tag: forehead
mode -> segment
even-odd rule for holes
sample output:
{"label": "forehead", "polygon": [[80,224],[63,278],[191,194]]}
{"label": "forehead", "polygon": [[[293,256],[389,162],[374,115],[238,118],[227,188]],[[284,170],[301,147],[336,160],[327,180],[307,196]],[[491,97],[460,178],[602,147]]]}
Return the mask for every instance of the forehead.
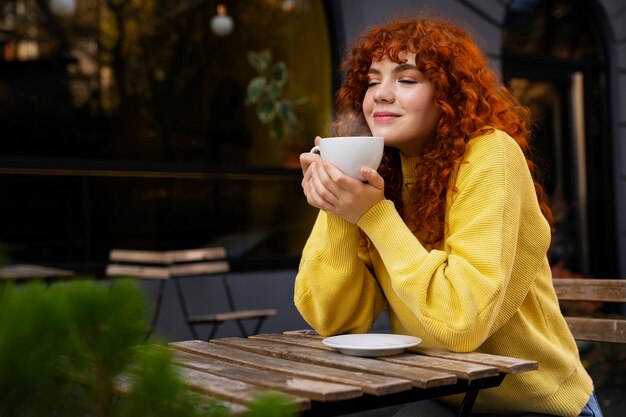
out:
{"label": "forehead", "polygon": [[390,70],[395,72],[401,70],[416,69],[415,54],[408,52],[400,52],[396,57],[384,55],[378,59],[372,59],[369,69],[371,71],[373,70],[377,72],[381,70]]}
{"label": "forehead", "polygon": [[406,51],[402,51],[395,56],[388,53],[374,55],[371,62],[371,66],[376,66],[380,65],[384,63],[407,64],[416,64],[416,54]]}

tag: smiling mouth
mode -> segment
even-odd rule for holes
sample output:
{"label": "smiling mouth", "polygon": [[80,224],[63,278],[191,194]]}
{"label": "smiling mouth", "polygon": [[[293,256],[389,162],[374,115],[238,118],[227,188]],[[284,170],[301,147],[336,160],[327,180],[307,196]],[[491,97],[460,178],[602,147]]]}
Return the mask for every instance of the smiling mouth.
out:
{"label": "smiling mouth", "polygon": [[375,112],[373,115],[375,121],[378,122],[383,122],[398,119],[396,118],[401,117],[397,114],[388,112]]}

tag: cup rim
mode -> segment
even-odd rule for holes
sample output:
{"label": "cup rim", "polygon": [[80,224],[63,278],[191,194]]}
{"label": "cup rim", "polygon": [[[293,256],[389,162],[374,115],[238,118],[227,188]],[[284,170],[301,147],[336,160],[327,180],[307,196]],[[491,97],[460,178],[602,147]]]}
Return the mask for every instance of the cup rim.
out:
{"label": "cup rim", "polygon": [[380,136],[332,136],[330,137],[321,137],[321,140],[328,139],[384,139],[384,137]]}

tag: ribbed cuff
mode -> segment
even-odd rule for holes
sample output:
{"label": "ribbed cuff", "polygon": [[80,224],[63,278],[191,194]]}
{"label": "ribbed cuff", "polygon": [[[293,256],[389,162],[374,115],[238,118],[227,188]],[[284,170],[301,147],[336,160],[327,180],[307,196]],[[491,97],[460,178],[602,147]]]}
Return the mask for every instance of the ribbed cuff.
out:
{"label": "ribbed cuff", "polygon": [[360,237],[359,230],[357,226],[334,214],[326,212],[327,220],[326,219],[327,236],[332,237],[329,241],[327,249],[332,249],[328,251],[324,251],[323,259],[325,263],[339,270],[349,269],[353,266],[345,264],[348,260],[355,259],[355,254],[358,249],[359,241]]}

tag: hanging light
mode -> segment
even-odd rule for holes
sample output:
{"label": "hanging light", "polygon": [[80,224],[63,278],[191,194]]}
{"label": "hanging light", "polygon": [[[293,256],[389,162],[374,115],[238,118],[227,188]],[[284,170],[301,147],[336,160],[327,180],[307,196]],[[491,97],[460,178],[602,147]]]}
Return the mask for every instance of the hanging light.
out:
{"label": "hanging light", "polygon": [[229,35],[232,31],[234,27],[234,23],[232,18],[227,14],[227,7],[223,4],[218,4],[217,9],[217,15],[213,16],[210,22],[210,26],[212,31],[216,36],[223,37]]}
{"label": "hanging light", "polygon": [[68,17],[72,16],[75,12],[77,7],[76,0],[50,0],[49,5],[52,12],[56,15],[60,17]]}

